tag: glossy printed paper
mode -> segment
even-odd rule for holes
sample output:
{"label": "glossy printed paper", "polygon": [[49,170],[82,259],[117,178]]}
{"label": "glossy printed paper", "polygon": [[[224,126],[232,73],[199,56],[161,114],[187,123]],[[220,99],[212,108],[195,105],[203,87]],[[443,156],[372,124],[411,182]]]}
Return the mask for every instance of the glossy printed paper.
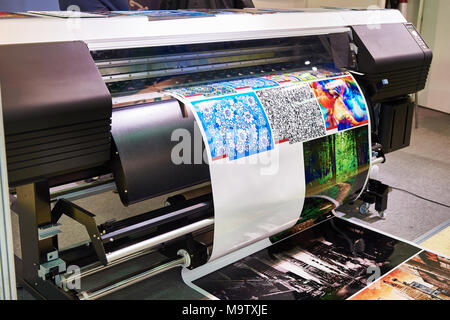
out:
{"label": "glossy printed paper", "polygon": [[[259,241],[271,237],[282,239],[286,236],[285,231],[291,234],[325,219],[338,202],[344,201],[359,191],[366,180],[368,165],[368,125],[335,135],[327,131],[319,103],[311,85],[319,80],[312,73],[302,72],[295,77],[290,75],[275,75],[226,81],[173,89],[171,93],[192,109],[206,146],[210,170],[215,212],[214,240],[211,261]],[[309,171],[311,152],[333,156],[324,159],[327,163],[318,162],[325,167],[325,176],[317,180],[322,184],[319,189],[309,185],[318,179],[309,177],[307,182],[305,176]],[[319,81],[345,79],[352,76],[345,75]],[[289,83],[280,84],[273,79],[292,79]],[[344,162],[345,152],[350,152],[348,161]],[[314,147],[318,142],[325,150]]]}
{"label": "glossy printed paper", "polygon": [[325,121],[327,131],[340,131],[363,125],[368,123],[369,117],[366,104],[363,96],[360,90],[352,76],[345,76],[336,78],[312,82],[310,84],[320,104],[322,113]]}
{"label": "glossy printed paper", "polygon": [[427,251],[424,251],[419,254],[360,292],[354,296],[351,300],[446,300],[450,300],[450,259]]}
{"label": "glossy printed paper", "polygon": [[298,85],[289,86],[257,91],[257,95],[267,114],[274,132],[274,137],[276,142],[286,142],[293,143],[302,142],[324,136],[326,133],[321,113],[320,108],[314,95],[308,84],[300,84]]}
{"label": "glossy printed paper", "polygon": [[192,106],[200,121],[209,147],[212,160],[227,158],[234,160],[274,149],[274,144],[271,128],[265,113],[259,101],[253,92],[241,94],[231,95],[220,98],[216,98],[192,102]]}
{"label": "glossy printed paper", "polygon": [[368,285],[370,280],[377,274],[383,275],[393,269],[406,260],[418,253],[420,249],[403,242],[353,224],[337,218],[333,218],[324,222],[209,274],[192,281],[194,285],[213,297],[228,300],[262,300],[266,299],[299,300],[342,300],[348,298]]}

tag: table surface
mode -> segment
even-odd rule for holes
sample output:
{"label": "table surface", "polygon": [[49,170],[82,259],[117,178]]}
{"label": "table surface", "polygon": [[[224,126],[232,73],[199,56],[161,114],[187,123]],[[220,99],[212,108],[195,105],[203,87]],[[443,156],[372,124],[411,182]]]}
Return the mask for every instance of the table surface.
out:
{"label": "table surface", "polygon": [[447,228],[441,231],[432,237],[421,243],[420,245],[426,249],[436,252],[436,253],[444,255],[448,257],[450,256],[450,227],[447,227]]}

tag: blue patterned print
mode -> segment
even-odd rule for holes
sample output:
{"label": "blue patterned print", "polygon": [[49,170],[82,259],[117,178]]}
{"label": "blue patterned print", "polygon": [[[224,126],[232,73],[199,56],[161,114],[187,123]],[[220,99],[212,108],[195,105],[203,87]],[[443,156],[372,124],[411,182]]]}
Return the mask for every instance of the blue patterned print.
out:
{"label": "blue patterned print", "polygon": [[274,87],[278,87],[279,85],[278,83],[272,80],[263,78],[248,78],[246,79],[241,79],[224,82],[221,82],[221,84],[229,86],[236,89],[240,88],[249,87],[254,90],[268,88]]}
{"label": "blue patterned print", "polygon": [[230,161],[274,149],[274,144],[270,125],[262,107],[254,92],[250,93],[238,94],[224,97],[192,102],[196,112],[204,129],[213,160],[228,157]]}
{"label": "blue patterned print", "polygon": [[278,83],[292,82],[296,82],[300,81],[300,79],[294,76],[286,74],[275,74],[267,76],[264,78],[272,80]]}
{"label": "blue patterned print", "polygon": [[293,72],[286,75],[292,76],[299,79],[299,81],[306,81],[317,80],[317,77],[309,72]]}
{"label": "blue patterned print", "polygon": [[211,83],[213,84],[202,85],[182,88],[178,88],[169,90],[171,92],[182,96],[187,97],[195,95],[202,95],[206,97],[212,97],[226,95],[238,92],[234,89],[221,83]]}
{"label": "blue patterned print", "polygon": [[198,11],[182,10],[141,10],[139,11],[112,11],[113,14],[130,15],[137,16],[160,17],[188,17],[209,16],[214,16],[214,14],[212,13]]}

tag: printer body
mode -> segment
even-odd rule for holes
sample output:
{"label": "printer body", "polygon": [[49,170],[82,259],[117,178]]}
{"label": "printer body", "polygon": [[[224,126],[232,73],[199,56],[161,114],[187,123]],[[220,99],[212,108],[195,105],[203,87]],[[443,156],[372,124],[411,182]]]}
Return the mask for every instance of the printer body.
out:
{"label": "printer body", "polygon": [[[96,299],[104,297],[169,269],[181,266],[193,268],[205,263],[211,250],[214,225],[214,208],[208,164],[174,164],[170,156],[176,142],[170,137],[173,131],[181,128],[195,136],[195,117],[188,108],[165,92],[170,89],[216,81],[323,68],[352,73],[364,92],[371,116],[370,128],[372,159],[383,159],[385,154],[409,146],[415,105],[410,96],[424,88],[433,54],[414,27],[397,10],[322,10],[268,14],[231,14],[200,18],[149,21],[146,16],[122,16],[99,18],[38,18],[2,20],[0,40],[0,78],[8,174],[12,208],[19,215],[21,258],[15,257],[19,282],[38,297],[48,299]],[[110,220],[98,225],[95,214],[75,204],[73,200],[116,189],[124,207],[155,198],[164,198],[164,206],[119,221]],[[89,236],[88,242],[61,249],[58,240],[62,215],[82,224]],[[377,211],[383,212],[387,205],[387,186],[370,179],[359,194],[364,201],[376,204]],[[117,277],[93,288],[72,288],[74,278],[68,267],[80,266],[79,278],[83,279],[114,270]],[[149,254],[158,257],[125,276],[119,270],[127,263],[141,259]]]}

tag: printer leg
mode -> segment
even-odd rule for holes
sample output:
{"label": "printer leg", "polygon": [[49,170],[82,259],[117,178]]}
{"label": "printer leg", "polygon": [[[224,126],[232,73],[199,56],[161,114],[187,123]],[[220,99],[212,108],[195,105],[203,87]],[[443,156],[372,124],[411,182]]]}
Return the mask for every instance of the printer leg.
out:
{"label": "printer leg", "polygon": [[20,233],[22,257],[22,270],[21,274],[22,280],[29,287],[40,293],[43,297],[56,299],[65,297],[53,291],[52,286],[49,282],[45,281],[38,276],[38,272],[40,265],[48,261],[47,254],[57,250],[57,240],[56,236],[40,240],[39,237],[39,228],[45,226],[52,225],[49,187],[47,181],[35,183],[16,187],[17,197],[16,210],[19,216]]}
{"label": "printer leg", "polygon": [[[376,180],[370,179],[369,181],[367,190],[361,195],[360,199],[365,202],[362,206],[366,206],[366,204],[375,204],[375,209],[382,218],[386,217],[385,216],[385,212],[387,208],[388,200],[389,186],[386,185]],[[361,212],[363,213],[367,211],[365,207],[363,207]]]}
{"label": "printer leg", "polygon": [[418,110],[419,104],[418,100],[419,98],[418,93],[415,93],[414,111],[415,127],[415,129],[418,129],[419,127]]}

